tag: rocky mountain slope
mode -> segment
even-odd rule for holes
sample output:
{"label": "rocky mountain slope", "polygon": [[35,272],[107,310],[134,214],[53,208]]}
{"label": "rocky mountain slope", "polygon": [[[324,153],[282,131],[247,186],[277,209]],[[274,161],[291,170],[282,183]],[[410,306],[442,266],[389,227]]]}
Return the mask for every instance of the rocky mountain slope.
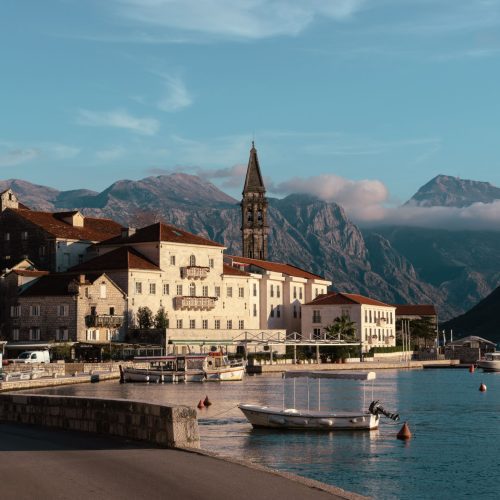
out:
{"label": "rocky mountain slope", "polygon": [[491,203],[500,198],[500,188],[494,186],[487,182],[483,182],[471,180],[466,180],[455,177],[443,175],[438,175],[423,186],[416,193],[405,205],[428,207],[432,206],[465,207],[477,202],[486,203]]}

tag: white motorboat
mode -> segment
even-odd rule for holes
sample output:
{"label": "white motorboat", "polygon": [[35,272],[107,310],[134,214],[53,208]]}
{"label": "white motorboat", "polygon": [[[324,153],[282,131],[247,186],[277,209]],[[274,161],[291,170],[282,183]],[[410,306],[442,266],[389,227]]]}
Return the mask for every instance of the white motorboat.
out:
{"label": "white motorboat", "polygon": [[210,352],[204,361],[203,368],[205,375],[207,381],[240,381],[243,379],[245,368],[243,361],[231,361],[227,356],[220,352]]}
{"label": "white motorboat", "polygon": [[[285,408],[285,399],[283,391],[283,406],[280,408],[241,403],[237,405],[254,428],[267,428],[305,430],[370,430],[378,428],[381,413],[395,421],[399,420],[399,415],[387,412],[378,401],[372,401],[368,410],[358,409],[351,411],[333,411],[321,409],[321,379],[353,380],[364,381],[374,381],[376,377],[376,372],[337,372],[315,371],[292,371],[283,373],[283,379],[294,378],[294,391],[293,398],[295,407],[295,379],[299,378],[318,379],[318,408],[314,410],[309,409]],[[363,385],[363,408],[365,405],[365,393]],[[309,383],[308,386],[308,403],[309,401]]]}
{"label": "white motorboat", "polygon": [[485,371],[496,372],[500,372],[500,352],[496,352],[486,353],[483,358],[478,361],[477,366],[481,368]]}

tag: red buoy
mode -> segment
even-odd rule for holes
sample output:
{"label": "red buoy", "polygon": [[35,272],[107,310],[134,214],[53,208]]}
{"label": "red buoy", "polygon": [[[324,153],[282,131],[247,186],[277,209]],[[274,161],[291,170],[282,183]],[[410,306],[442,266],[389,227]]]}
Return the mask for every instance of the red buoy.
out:
{"label": "red buoy", "polygon": [[211,405],[212,405],[212,403],[209,399],[207,394],[203,402],[205,404],[203,405],[207,407]]}
{"label": "red buoy", "polygon": [[475,369],[474,365],[472,363],[469,368],[469,372],[472,373],[474,373]]}
{"label": "red buoy", "polygon": [[411,438],[412,436],[411,432],[407,423],[405,422],[400,430],[397,435],[397,438],[401,440],[406,440]]}
{"label": "red buoy", "polygon": [[204,406],[204,404],[202,400],[200,400],[197,406],[198,409],[202,409]]}
{"label": "red buoy", "polygon": [[479,391],[482,392],[486,392],[487,388],[485,384],[483,383],[481,383],[479,387]]}

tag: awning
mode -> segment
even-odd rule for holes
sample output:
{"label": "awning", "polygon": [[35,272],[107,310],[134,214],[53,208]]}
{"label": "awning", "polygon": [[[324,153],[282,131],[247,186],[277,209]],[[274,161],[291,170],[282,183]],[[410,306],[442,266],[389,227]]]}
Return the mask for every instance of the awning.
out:
{"label": "awning", "polygon": [[288,371],[283,373],[283,378],[302,378],[325,379],[335,379],[354,380],[367,381],[376,379],[376,373],[372,371],[368,372],[347,372],[317,371]]}
{"label": "awning", "polygon": [[20,342],[10,343],[8,342],[5,347],[6,349],[13,350],[35,350],[48,349],[57,344],[43,343],[32,342],[30,343],[18,343]]}

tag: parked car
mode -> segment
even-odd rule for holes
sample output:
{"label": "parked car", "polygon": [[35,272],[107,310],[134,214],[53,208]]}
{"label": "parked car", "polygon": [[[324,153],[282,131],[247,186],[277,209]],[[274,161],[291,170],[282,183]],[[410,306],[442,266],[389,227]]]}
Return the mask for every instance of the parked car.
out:
{"label": "parked car", "polygon": [[48,350],[44,350],[42,351],[26,351],[21,353],[17,358],[12,361],[15,363],[50,363],[50,356]]}

